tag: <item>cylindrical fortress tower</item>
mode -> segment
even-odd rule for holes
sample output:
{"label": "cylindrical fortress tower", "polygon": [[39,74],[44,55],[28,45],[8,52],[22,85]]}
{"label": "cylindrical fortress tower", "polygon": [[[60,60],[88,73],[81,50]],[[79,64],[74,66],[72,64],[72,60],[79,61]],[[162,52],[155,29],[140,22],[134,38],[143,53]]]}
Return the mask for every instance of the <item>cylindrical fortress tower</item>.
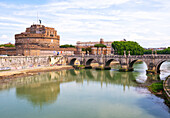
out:
{"label": "cylindrical fortress tower", "polygon": [[57,31],[54,28],[46,27],[43,25],[36,24],[32,25],[30,26],[32,27],[26,28],[26,31],[15,35],[15,41],[16,51],[17,55],[32,56],[39,55],[41,49],[44,48],[51,50],[57,50],[55,49],[59,48],[60,42],[60,37],[61,36],[57,35]]}

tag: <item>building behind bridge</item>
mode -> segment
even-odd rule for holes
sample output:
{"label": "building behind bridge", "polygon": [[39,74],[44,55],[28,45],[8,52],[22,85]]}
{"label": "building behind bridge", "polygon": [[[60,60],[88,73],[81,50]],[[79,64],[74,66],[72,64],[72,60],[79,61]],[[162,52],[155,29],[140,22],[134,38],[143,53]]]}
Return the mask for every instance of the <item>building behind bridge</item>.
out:
{"label": "building behind bridge", "polygon": [[91,48],[91,50],[90,54],[97,54],[97,47],[94,47],[95,44],[103,44],[107,46],[107,47],[102,49],[101,47],[99,48],[98,49],[98,54],[102,54],[100,53],[106,54],[110,54],[114,52],[113,47],[112,49],[112,45],[113,41],[108,41],[104,42],[104,39],[101,38],[100,41],[92,42],[91,41],[87,42],[82,42],[78,41],[76,46],[77,48],[77,52],[75,53],[79,54],[82,53],[82,49]]}
{"label": "building behind bridge", "polygon": [[[102,47],[98,48],[98,52],[99,56],[101,54],[108,55],[106,54],[110,55],[108,54],[114,54],[114,50],[112,46],[113,41],[103,41],[105,40],[101,38],[100,41],[93,42],[89,41],[90,42],[84,42],[78,41],[76,46],[77,48],[76,54],[77,53],[78,54],[82,53],[82,49],[91,48],[91,50],[90,54],[97,54],[97,47],[94,47],[96,43],[97,44],[102,44],[106,45],[106,48],[100,48]],[[122,41],[126,41],[126,39],[122,39],[124,40],[119,40]]]}

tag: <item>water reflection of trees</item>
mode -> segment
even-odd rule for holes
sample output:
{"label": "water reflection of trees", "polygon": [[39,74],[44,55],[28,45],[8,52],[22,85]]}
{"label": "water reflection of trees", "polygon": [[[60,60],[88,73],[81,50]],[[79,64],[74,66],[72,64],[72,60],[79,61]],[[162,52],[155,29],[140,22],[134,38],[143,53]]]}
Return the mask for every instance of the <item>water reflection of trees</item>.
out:
{"label": "water reflection of trees", "polygon": [[[34,105],[39,105],[41,106],[45,104],[49,104],[54,102],[56,101],[58,96],[60,92],[60,83],[72,81],[74,80],[70,78],[69,77],[64,75],[68,75],[68,71],[64,70],[65,71],[61,71],[45,73],[35,76],[28,77],[22,78],[20,78],[23,83],[22,85],[16,87],[16,93],[17,97],[21,98],[22,99],[26,99]],[[27,82],[24,82],[25,81]]]}
{"label": "water reflection of trees", "polygon": [[41,106],[45,104],[49,104],[52,103],[56,101],[58,96],[60,92],[60,84],[55,82],[53,84],[53,82],[51,83],[47,83],[39,84],[39,83],[28,85],[22,87],[16,88],[16,93],[17,97],[21,98],[22,99],[26,99],[34,105],[36,106],[38,106],[36,105]]}
{"label": "water reflection of trees", "polygon": [[43,105],[52,103],[56,101],[58,96],[60,92],[60,84],[64,82],[68,82],[73,80],[67,77],[69,76],[64,76],[67,75],[68,71],[64,70],[63,71],[44,73],[42,73],[39,75],[30,76],[26,77],[18,78],[13,80],[0,83],[0,90],[8,89],[14,87],[16,87],[16,96],[21,99],[25,99],[29,101],[32,104],[36,106],[43,106]]}
{"label": "water reflection of trees", "polygon": [[[0,83],[0,90],[9,88],[13,87],[17,87],[17,88],[29,85],[35,84],[39,85],[44,83],[45,84],[49,82],[57,82],[59,83],[64,82],[75,81],[79,82],[84,80],[89,81],[98,81],[106,83],[118,84],[132,86],[136,86],[136,81],[135,81],[141,73],[139,72],[121,72],[110,70],[112,71],[108,70],[99,71],[91,69],[92,70],[86,70],[82,69],[84,70],[64,70],[55,72],[41,73],[42,74],[26,77],[18,78],[14,80],[8,81],[4,83]],[[144,76],[148,79],[145,80],[155,80],[159,79],[159,75],[153,75],[151,76]]]}
{"label": "water reflection of trees", "polygon": [[117,84],[131,86],[135,86],[137,85],[135,81],[134,82],[135,78],[136,77],[134,77],[132,72],[128,72],[122,73],[115,71],[103,70],[105,71],[89,70],[76,70],[74,71],[78,71],[82,74],[78,74],[76,77],[76,79],[83,79],[87,81],[96,81],[101,82],[101,84],[102,86],[102,83],[111,84]]}
{"label": "water reflection of trees", "polygon": [[[42,73],[41,74],[27,77],[18,78],[14,80],[3,83],[4,84],[0,83],[0,90],[16,87],[16,96],[21,99],[25,99],[32,103],[33,105],[38,106],[42,106],[48,104],[50,104],[56,101],[58,96],[60,92],[60,84],[66,82],[76,81],[78,83],[82,83],[83,85],[83,81],[91,82],[90,81],[100,82],[102,87],[104,82],[107,86],[107,84],[113,84],[122,85],[125,91],[126,86],[137,86],[136,79],[140,74],[140,72],[135,72],[135,75],[134,72],[120,72],[111,70],[104,70],[100,71],[91,69],[90,70],[86,70],[82,69],[84,70],[66,70],[58,71],[54,72]],[[148,76],[149,81],[150,80],[159,78],[157,77],[153,75],[154,76]]]}
{"label": "water reflection of trees", "polygon": [[[116,84],[126,86],[137,86],[138,84],[139,83],[135,81],[140,77],[141,73],[142,72],[121,72],[110,70],[112,71],[108,70],[99,71],[95,70],[71,70],[70,73],[71,76],[73,72],[74,74],[73,78],[75,79],[75,80],[80,82],[80,80],[83,81],[83,80],[88,81],[96,81],[101,82],[101,85],[103,85],[103,83],[110,84]],[[159,76],[160,75],[151,75],[153,76],[149,75],[148,76],[144,75],[146,76],[142,76],[144,82],[149,82],[153,80],[156,80],[160,79]]]}

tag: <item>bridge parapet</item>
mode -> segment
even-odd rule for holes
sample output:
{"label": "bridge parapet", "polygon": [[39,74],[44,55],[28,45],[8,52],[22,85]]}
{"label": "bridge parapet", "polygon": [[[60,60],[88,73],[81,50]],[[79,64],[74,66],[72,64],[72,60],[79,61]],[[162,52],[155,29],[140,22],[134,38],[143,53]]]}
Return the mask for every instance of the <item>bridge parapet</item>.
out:
{"label": "bridge parapet", "polygon": [[[88,63],[88,65],[93,61],[91,60],[96,60],[100,65],[103,64],[103,65],[108,67],[109,66],[110,66],[111,61],[115,60],[120,62],[121,68],[123,68],[123,70],[130,71],[128,70],[133,70],[133,64],[138,60],[140,60],[146,63],[148,70],[147,68],[147,73],[159,73],[160,71],[160,67],[163,62],[170,60],[170,54],[163,54],[165,55],[159,54],[154,55],[148,54],[150,55],[75,55],[67,56],[68,60],[70,60],[74,59],[75,61],[76,59],[82,62],[80,63],[83,64],[86,66]],[[67,61],[69,62],[71,61]]]}

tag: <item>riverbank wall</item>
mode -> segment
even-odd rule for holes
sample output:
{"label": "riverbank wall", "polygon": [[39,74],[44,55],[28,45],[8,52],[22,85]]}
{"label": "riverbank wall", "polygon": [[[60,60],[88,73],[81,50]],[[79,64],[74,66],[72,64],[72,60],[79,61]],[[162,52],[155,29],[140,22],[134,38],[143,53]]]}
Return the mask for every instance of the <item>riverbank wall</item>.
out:
{"label": "riverbank wall", "polygon": [[43,67],[55,65],[66,65],[66,61],[64,57],[62,56],[0,56],[0,71],[9,70],[15,70],[26,69],[34,67]]}
{"label": "riverbank wall", "polygon": [[163,84],[163,88],[166,94],[166,96],[169,102],[170,102],[170,74],[166,79]]}
{"label": "riverbank wall", "polygon": [[70,69],[74,67],[70,66],[66,66],[66,59],[61,55],[57,55],[59,56],[0,56],[0,79],[11,78],[17,77],[26,76],[32,75],[38,72],[43,72],[59,70],[64,69]]}
{"label": "riverbank wall", "polygon": [[37,67],[26,69],[16,70],[8,71],[4,71],[0,72],[0,79],[6,79],[11,78],[9,79],[13,78],[27,76],[37,74],[39,72],[45,72],[56,71],[66,69],[73,69],[73,67],[68,65],[63,66],[65,65],[61,66],[53,66],[49,67],[51,66],[47,67]]}

